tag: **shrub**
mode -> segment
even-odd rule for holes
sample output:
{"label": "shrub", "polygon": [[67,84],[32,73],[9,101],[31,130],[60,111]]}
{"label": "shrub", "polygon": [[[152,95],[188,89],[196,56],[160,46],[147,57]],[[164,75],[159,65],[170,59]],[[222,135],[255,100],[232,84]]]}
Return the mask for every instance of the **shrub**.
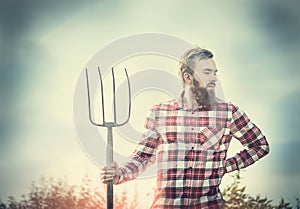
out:
{"label": "shrub", "polygon": [[[0,201],[0,209],[106,209],[106,195],[105,186],[99,188],[92,186],[90,179],[86,176],[83,180],[83,183],[79,186],[69,185],[66,181],[61,179],[55,180],[51,178],[47,180],[42,177],[38,185],[33,181],[29,194],[23,195],[21,200],[17,202],[14,197],[10,196],[6,204]],[[127,197],[128,195],[126,190],[119,195],[116,194],[114,197],[114,209],[137,209],[139,205],[138,204],[138,197],[136,194],[133,201],[129,202]]]}
{"label": "shrub", "polygon": [[[288,203],[283,200],[285,199],[281,199],[280,203],[278,205],[274,205],[272,200],[269,200],[267,197],[263,198],[259,195],[255,196],[250,195],[245,192],[246,188],[247,187],[240,187],[240,178],[241,180],[240,172],[238,172],[233,176],[234,180],[234,181],[231,185],[224,189],[222,193],[224,201],[224,209],[292,209],[292,206]],[[295,207],[299,208],[299,204]]]}
{"label": "shrub", "polygon": [[[33,181],[29,194],[22,196],[21,200],[17,201],[13,196],[8,197],[7,203],[0,202],[0,209],[106,209],[106,195],[105,186],[101,187],[96,187],[92,185],[91,179],[87,176],[85,176],[80,186],[69,185],[66,181],[61,179],[55,180],[51,178],[47,180],[45,178],[41,178],[38,185]],[[240,186],[240,181],[241,177],[238,171],[233,177],[234,180],[232,184],[223,190],[222,194],[224,199],[224,209],[292,209],[291,204],[286,202],[282,199],[277,205],[267,198],[262,198],[260,195],[252,196],[246,193],[246,188]],[[133,200],[128,200],[128,192],[124,191],[120,194],[115,194],[114,199],[114,209],[138,209],[140,206],[138,199],[137,192],[135,192]],[[300,201],[298,197],[296,200],[295,208],[300,209]]]}

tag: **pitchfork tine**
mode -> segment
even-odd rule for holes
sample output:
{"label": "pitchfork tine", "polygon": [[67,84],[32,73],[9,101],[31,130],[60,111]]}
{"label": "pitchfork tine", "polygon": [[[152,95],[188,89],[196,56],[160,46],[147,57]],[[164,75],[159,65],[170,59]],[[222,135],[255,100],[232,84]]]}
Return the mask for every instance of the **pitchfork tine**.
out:
{"label": "pitchfork tine", "polygon": [[129,97],[128,101],[129,99],[128,110],[128,116],[126,120],[122,123],[120,124],[116,124],[116,126],[122,126],[126,124],[129,120],[130,119],[131,107],[131,92],[130,83],[128,75],[126,68],[125,67],[125,72],[127,80],[128,92],[128,99]]}
{"label": "pitchfork tine", "polygon": [[128,98],[129,104],[128,111],[128,115],[127,119],[122,125],[126,124],[129,120],[130,119],[131,107],[131,90],[130,83],[128,75],[126,68],[125,67],[126,78],[127,76],[128,91]]}
{"label": "pitchfork tine", "polygon": [[111,72],[112,72],[113,89],[113,109],[114,119],[114,123],[116,123],[116,103],[115,88],[115,81],[114,70],[113,67]]}
{"label": "pitchfork tine", "polygon": [[102,77],[101,74],[99,66],[98,69],[100,83],[101,93],[100,91],[101,96],[102,106],[102,112],[103,124],[104,124],[106,123],[105,118],[105,113],[104,100],[103,85]]}
{"label": "pitchfork tine", "polygon": [[103,126],[103,124],[98,124],[94,121],[93,121],[91,112],[91,108],[90,95],[89,82],[88,75],[88,71],[86,68],[86,76],[87,86],[88,102],[88,103],[89,119],[92,124],[98,126]]}

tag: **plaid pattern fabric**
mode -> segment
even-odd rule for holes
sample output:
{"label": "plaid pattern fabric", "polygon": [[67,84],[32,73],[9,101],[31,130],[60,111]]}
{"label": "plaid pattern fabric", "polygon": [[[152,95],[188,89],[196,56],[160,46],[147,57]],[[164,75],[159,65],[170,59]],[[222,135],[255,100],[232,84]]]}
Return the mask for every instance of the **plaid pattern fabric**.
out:
{"label": "plaid pattern fabric", "polygon": [[[257,126],[254,125],[243,111],[233,104],[221,101],[209,109],[201,106],[196,109],[191,110],[185,109],[182,99],[170,101],[153,106],[146,118],[145,127],[147,131],[143,135],[142,139],[128,162],[119,169],[120,178],[118,183],[122,183],[135,178],[157,159],[158,164],[157,183],[157,188],[152,208],[201,208],[218,209],[223,208],[223,202],[219,187],[222,177],[226,173],[249,166],[269,152],[269,146],[266,139]],[[232,137],[237,138],[246,148],[233,157],[226,159],[227,150]]]}

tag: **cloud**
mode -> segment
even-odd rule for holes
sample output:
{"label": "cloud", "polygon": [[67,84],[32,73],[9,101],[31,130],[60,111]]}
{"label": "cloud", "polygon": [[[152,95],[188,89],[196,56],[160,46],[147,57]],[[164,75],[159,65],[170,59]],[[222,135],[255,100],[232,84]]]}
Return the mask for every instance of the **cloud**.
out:
{"label": "cloud", "polygon": [[294,44],[299,45],[300,35],[300,26],[299,28],[300,16],[299,12],[300,2],[298,1],[290,1],[288,3],[281,1],[264,1],[259,3],[260,6],[257,6],[257,25],[270,31],[270,35],[272,35],[274,39],[280,43],[284,43],[285,46],[290,47],[294,47]]}
{"label": "cloud", "polygon": [[40,55],[44,53],[36,44],[34,40],[37,38],[37,34],[32,34],[34,28],[37,33],[36,27],[37,23],[44,23],[39,27],[51,27],[64,19],[90,1],[83,2],[78,0],[72,1],[68,0],[62,1],[40,1],[30,0],[26,1],[18,0],[13,0],[11,1],[1,1],[0,6],[0,42],[1,46],[0,63],[0,70],[1,74],[0,79],[0,93],[1,97],[0,104],[0,139],[2,143],[10,141],[14,138],[14,130],[21,126],[22,120],[21,114],[18,111],[17,104],[27,95],[24,95],[24,88],[30,78],[34,75],[35,71],[34,65],[35,59],[38,59]]}
{"label": "cloud", "polygon": [[276,137],[276,143],[272,144],[271,143],[272,164],[275,171],[285,176],[288,175],[300,175],[300,163],[299,159],[300,139],[299,127],[300,121],[299,113],[300,93],[300,89],[299,89],[281,97],[283,98],[274,106],[274,121],[277,121],[274,125],[273,133],[273,137]]}
{"label": "cloud", "polygon": [[[287,141],[290,141],[294,143],[298,142],[300,138],[299,128],[300,120],[299,113],[300,93],[300,89],[295,89],[297,90],[292,91],[284,96],[281,97],[281,99],[275,106],[276,112],[273,113],[278,117],[273,118],[277,120],[276,127],[276,132],[280,138],[281,143],[287,143]],[[299,146],[296,148],[300,148],[300,146]],[[300,145],[300,141],[299,144]]]}
{"label": "cloud", "polygon": [[273,171],[284,176],[288,176],[290,175],[295,176],[299,176],[300,174],[300,167],[299,154],[300,142],[298,141],[291,141],[293,142],[288,142],[280,144],[273,145],[272,148],[272,152],[277,154],[275,154],[271,155],[275,158],[272,160],[277,162],[273,164]]}

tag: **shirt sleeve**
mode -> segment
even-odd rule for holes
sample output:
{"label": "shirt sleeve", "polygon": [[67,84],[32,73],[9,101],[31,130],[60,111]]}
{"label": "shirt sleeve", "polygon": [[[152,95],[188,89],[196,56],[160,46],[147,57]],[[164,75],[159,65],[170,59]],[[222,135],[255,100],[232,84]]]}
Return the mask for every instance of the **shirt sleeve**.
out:
{"label": "shirt sleeve", "polygon": [[152,108],[146,117],[144,126],[146,130],[142,137],[142,138],[138,145],[131,156],[129,157],[129,161],[122,166],[118,169],[119,181],[115,184],[120,184],[130,180],[134,179],[142,173],[147,167],[155,162],[156,158],[156,150],[160,142],[160,135],[156,128],[156,121],[155,112]]}
{"label": "shirt sleeve", "polygon": [[230,134],[234,137],[238,139],[241,143],[246,148],[238,153],[233,157],[227,159],[225,165],[227,173],[244,168],[252,164],[269,153],[270,148],[265,136],[262,133],[258,127],[253,123],[250,120],[246,114],[236,106],[233,106],[232,111],[232,118],[230,126]]}

